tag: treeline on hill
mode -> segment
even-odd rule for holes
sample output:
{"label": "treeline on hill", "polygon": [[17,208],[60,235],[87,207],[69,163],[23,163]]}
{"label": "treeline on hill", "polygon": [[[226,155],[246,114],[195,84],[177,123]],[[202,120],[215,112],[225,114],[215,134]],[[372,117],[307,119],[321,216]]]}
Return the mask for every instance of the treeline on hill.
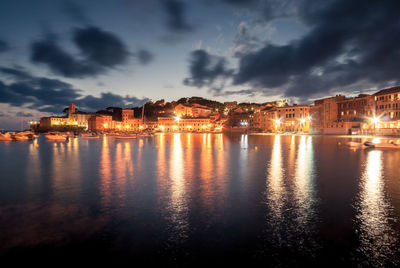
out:
{"label": "treeline on hill", "polygon": [[[201,97],[191,97],[189,98],[181,98],[176,101],[166,102],[162,99],[155,102],[148,102],[145,104],[144,115],[147,118],[151,120],[156,120],[159,115],[161,114],[165,115],[173,113],[173,109],[179,104],[189,105],[194,104],[198,104],[206,106],[214,110],[219,111],[223,111],[224,104],[216,101],[205,99]],[[136,107],[132,108],[134,111],[135,117],[140,118],[142,115],[142,110],[143,106],[139,106],[141,107]]]}
{"label": "treeline on hill", "polygon": [[[179,104],[188,105],[197,104],[209,107],[210,108],[217,112],[223,112],[224,108],[224,104],[220,102],[199,97],[194,96],[192,97],[185,97],[181,98],[176,101],[167,102],[166,103],[164,99],[158,100],[154,102],[150,101],[145,104],[144,115],[147,119],[151,120],[155,120],[161,115],[166,116],[164,115],[172,114],[175,107]],[[100,110],[96,112],[97,114],[112,115],[113,120],[120,121],[122,120],[122,108],[118,107],[107,107],[106,109]],[[142,118],[143,105],[138,107],[128,108],[133,110],[135,118]],[[251,103],[239,103],[238,107],[244,108],[249,107],[252,105],[261,105],[263,104]]]}

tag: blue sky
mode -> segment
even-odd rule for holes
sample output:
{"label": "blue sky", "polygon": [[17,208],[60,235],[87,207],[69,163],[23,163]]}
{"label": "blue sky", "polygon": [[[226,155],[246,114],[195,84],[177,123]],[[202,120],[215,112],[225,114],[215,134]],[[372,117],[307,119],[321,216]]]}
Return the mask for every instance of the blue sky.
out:
{"label": "blue sky", "polygon": [[399,35],[396,30],[400,20],[393,12],[399,7],[396,1],[379,1],[369,4],[364,1],[331,0],[327,1],[289,0],[214,0],[146,0],[85,1],[63,0],[3,0],[0,4],[0,129],[17,128],[21,119],[28,121],[50,113],[61,112],[68,102],[75,101],[81,110],[91,111],[113,105],[129,107],[139,105],[149,99],[156,100],[163,98],[169,101],[183,97],[200,96],[221,101],[253,101],[262,102],[274,99],[288,98],[295,102],[310,103],[313,99],[339,93],[351,95],[397,84],[398,77],[396,60],[400,55],[398,47],[384,44],[383,40],[398,43]]}

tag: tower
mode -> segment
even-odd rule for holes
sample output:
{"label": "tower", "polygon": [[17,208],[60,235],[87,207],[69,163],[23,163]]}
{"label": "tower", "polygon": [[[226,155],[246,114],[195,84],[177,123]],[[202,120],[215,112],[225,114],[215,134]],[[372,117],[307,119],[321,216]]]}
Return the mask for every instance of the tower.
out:
{"label": "tower", "polygon": [[72,115],[73,114],[76,112],[76,105],[74,104],[69,104],[68,109],[68,117],[70,118]]}

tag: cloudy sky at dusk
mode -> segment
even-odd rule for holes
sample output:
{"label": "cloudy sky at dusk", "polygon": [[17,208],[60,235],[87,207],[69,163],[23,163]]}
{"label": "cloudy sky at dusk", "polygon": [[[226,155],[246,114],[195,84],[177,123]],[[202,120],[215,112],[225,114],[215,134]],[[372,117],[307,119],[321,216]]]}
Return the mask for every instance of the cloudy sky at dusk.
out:
{"label": "cloudy sky at dusk", "polygon": [[222,101],[253,101],[258,102],[286,98],[298,103],[309,103],[314,99],[340,93],[348,95],[372,92],[382,88],[399,84],[400,56],[400,1],[330,0],[322,1],[312,0],[186,0],[87,0],[83,1],[63,0],[1,0],[0,5],[0,129],[18,128],[21,119],[28,121],[50,113],[59,113],[70,103],[76,103],[80,110],[93,111],[110,106],[132,107],[141,105],[149,99],[156,100],[163,98],[169,101],[182,97],[199,96]]}

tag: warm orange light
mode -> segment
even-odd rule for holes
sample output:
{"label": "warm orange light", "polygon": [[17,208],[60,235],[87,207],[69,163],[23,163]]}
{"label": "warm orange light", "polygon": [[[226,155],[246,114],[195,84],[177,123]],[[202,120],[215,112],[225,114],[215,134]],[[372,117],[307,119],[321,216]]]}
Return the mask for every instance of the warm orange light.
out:
{"label": "warm orange light", "polygon": [[125,128],[129,129],[130,128],[129,125],[126,125]]}
{"label": "warm orange light", "polygon": [[121,128],[121,125],[119,125],[115,126],[119,129]]}
{"label": "warm orange light", "polygon": [[107,128],[108,126],[108,124],[106,123],[104,123],[104,128]]}

